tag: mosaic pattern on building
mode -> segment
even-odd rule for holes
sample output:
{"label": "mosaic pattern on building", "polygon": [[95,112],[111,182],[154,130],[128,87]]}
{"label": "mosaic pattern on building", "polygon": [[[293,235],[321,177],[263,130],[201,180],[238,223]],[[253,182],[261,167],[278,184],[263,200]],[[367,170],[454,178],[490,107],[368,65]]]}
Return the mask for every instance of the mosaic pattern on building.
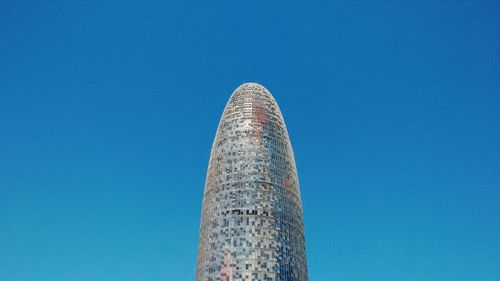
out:
{"label": "mosaic pattern on building", "polygon": [[267,89],[257,83],[245,83],[236,89],[230,98],[224,110],[211,151],[204,193],[196,275],[196,281],[307,281],[307,267],[300,191],[294,157],[287,130],[278,105]]}

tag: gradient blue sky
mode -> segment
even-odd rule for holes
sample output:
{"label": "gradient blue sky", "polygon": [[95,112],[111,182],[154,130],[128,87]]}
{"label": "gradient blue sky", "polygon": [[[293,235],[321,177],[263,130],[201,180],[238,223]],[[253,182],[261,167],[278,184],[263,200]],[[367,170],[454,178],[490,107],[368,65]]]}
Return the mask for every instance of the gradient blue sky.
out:
{"label": "gradient blue sky", "polygon": [[256,4],[249,1],[144,3],[86,2],[1,2],[0,12],[0,281],[165,281],[188,281],[194,279],[202,194],[211,145],[222,110],[232,91],[242,82],[255,81],[269,88],[281,106],[295,151],[303,199],[310,281],[500,281],[500,2],[299,2],[277,1]]}

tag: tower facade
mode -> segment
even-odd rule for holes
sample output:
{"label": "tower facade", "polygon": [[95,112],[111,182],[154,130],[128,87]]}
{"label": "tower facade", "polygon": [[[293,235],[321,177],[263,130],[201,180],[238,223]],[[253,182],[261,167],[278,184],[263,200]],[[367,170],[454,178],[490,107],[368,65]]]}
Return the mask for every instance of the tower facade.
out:
{"label": "tower facade", "polygon": [[225,108],[217,130],[211,151],[204,192],[196,274],[196,281],[308,281],[301,199],[297,174],[293,152],[282,114],[275,100],[268,90],[256,83],[245,83],[234,91]]}

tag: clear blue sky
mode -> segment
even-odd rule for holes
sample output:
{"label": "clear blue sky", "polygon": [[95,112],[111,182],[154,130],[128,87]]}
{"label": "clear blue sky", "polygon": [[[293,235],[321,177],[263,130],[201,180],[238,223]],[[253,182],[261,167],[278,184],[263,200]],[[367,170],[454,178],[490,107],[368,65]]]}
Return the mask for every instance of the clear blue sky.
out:
{"label": "clear blue sky", "polygon": [[274,94],[283,112],[295,151],[303,200],[310,281],[500,281],[500,2],[333,2],[329,1],[305,2],[272,1],[258,4],[249,1],[145,3],[93,2],[29,2],[1,2],[0,16],[0,281],[189,281],[194,279],[202,194],[211,145],[222,110],[232,91],[244,81],[260,82]]}

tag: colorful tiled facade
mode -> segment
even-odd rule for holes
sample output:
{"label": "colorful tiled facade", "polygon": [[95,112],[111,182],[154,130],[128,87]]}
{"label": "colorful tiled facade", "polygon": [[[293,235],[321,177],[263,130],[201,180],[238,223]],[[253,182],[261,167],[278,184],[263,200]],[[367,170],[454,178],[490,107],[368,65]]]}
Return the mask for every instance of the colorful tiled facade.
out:
{"label": "colorful tiled facade", "polygon": [[301,198],[293,151],[281,112],[275,100],[268,90],[256,83],[245,83],[236,89],[230,98],[224,110],[211,151],[204,193],[196,276],[196,281],[308,281]]}

